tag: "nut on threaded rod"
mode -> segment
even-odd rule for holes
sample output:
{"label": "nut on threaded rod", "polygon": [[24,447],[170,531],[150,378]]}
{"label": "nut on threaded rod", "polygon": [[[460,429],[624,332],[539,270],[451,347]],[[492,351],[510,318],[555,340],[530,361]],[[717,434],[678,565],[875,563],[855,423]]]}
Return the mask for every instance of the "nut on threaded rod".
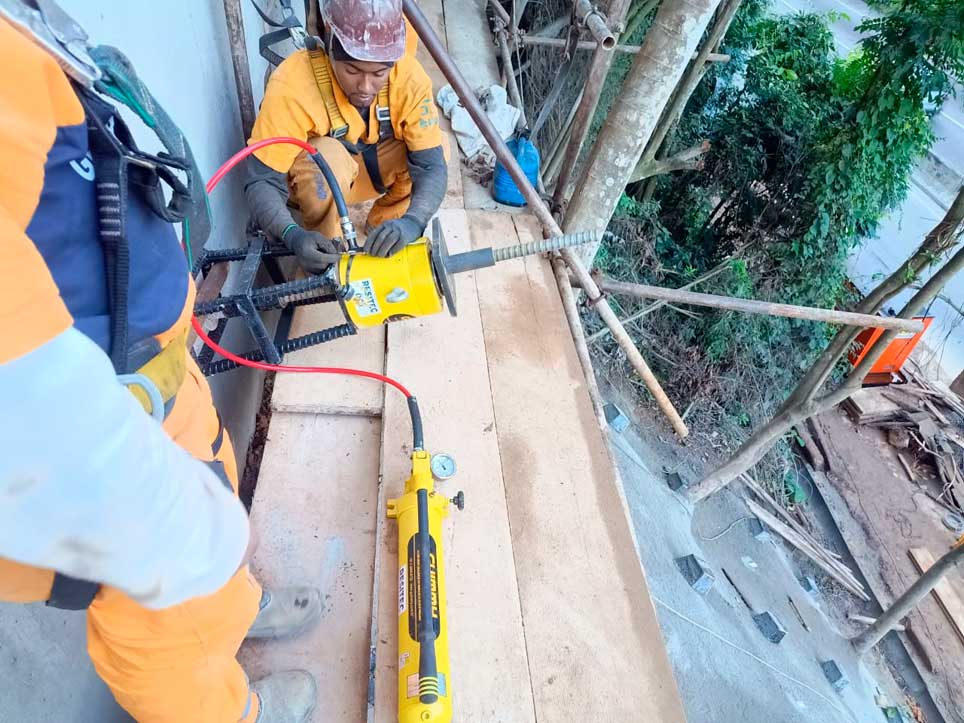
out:
{"label": "nut on threaded rod", "polygon": [[557,236],[546,239],[500,248],[485,248],[449,256],[445,259],[444,266],[447,272],[453,274],[492,266],[499,262],[542,253],[547,253],[600,240],[601,234],[595,231],[582,232]]}

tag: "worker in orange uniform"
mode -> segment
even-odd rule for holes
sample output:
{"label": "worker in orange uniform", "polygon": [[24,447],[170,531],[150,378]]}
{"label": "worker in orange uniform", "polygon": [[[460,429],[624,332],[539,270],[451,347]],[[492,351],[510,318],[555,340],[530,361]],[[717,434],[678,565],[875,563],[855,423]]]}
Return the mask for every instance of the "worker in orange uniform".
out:
{"label": "worker in orange uniform", "polygon": [[[420,237],[443,200],[447,183],[446,155],[429,77],[405,45],[411,31],[403,17],[401,0],[322,0],[323,43],[310,37],[306,49],[293,53],[272,74],[249,142],[276,136],[291,136],[311,143],[329,164],[349,205],[376,199],[368,217],[365,251],[376,256],[389,256]],[[304,150],[280,143],[256,151],[247,161],[246,197],[256,222],[269,236],[284,241],[308,273],[320,273],[338,259],[340,231],[338,213],[322,173]],[[289,211],[289,200],[302,213],[300,226]]]}
{"label": "worker in orange uniform", "polygon": [[[315,703],[315,682],[306,671],[279,672],[251,685],[235,656],[245,637],[270,637],[298,633],[318,617],[322,605],[318,591],[309,587],[263,591],[247,567],[248,518],[238,498],[234,450],[213,406],[209,388],[185,347],[195,288],[171,222],[193,216],[198,233],[206,216],[203,188],[184,138],[136,77],[125,58],[113,48],[88,48],[84,32],[50,0],[0,0],[0,167],[0,479],[0,600],[86,610],[88,653],[119,704],[141,723],[295,723],[306,719]],[[153,156],[138,151],[118,111],[102,92],[133,99],[130,105],[152,121],[170,156]],[[187,168],[190,187],[175,181],[170,204],[158,183]]]}

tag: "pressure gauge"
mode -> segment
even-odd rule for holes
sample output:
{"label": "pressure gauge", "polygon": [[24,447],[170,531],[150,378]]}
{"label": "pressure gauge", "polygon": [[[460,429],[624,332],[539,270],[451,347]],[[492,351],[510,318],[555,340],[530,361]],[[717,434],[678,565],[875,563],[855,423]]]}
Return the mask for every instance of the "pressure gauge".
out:
{"label": "pressure gauge", "polygon": [[430,465],[433,476],[437,481],[442,481],[450,479],[456,474],[457,468],[454,458],[448,454],[438,453],[431,457]]}

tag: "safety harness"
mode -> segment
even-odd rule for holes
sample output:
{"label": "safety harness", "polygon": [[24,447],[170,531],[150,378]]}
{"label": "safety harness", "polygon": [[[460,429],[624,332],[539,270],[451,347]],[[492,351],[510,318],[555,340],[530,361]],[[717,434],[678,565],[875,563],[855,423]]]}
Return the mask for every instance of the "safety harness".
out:
{"label": "safety harness", "polygon": [[[30,33],[55,58],[71,80],[85,112],[89,147],[95,171],[99,238],[104,251],[110,314],[110,357],[119,381],[127,386],[146,411],[161,423],[173,407],[175,397],[186,375],[187,329],[163,347],[153,338],[130,342],[128,320],[128,297],[130,277],[130,250],[127,223],[129,193],[137,193],[155,215],[170,223],[181,223],[188,264],[192,265],[191,239],[200,249],[212,228],[203,179],[184,135],[141,82],[127,58],[118,49],[107,46],[89,47],[85,31],[51,0],[33,0],[32,5],[18,0],[0,0],[0,15]],[[100,583],[75,578],[57,572],[47,605],[64,609],[87,609],[100,587]],[[138,149],[128,128],[103,97],[115,98],[136,113],[158,138],[166,150],[154,155]],[[207,463],[229,489],[233,489],[220,461]],[[211,447],[216,457],[224,438],[219,419],[219,431]]]}
{"label": "safety harness", "polygon": [[[277,67],[285,58],[273,49],[275,45],[290,40],[296,48],[304,48],[307,36],[307,32],[295,14],[290,0],[279,0],[282,14],[282,21],[277,21],[270,17],[259,5],[257,1],[251,0],[256,11],[267,25],[276,29],[265,33],[259,40],[259,52],[271,65]],[[306,0],[305,6],[306,18],[309,11],[309,4]]]}
{"label": "safety harness", "polygon": [[338,106],[335,95],[330,61],[320,40],[310,36],[305,43],[315,81],[327,111],[330,129],[328,136],[338,140],[350,153],[361,155],[373,187],[379,193],[384,194],[387,190],[383,183],[377,156],[377,147],[380,142],[394,137],[389,105],[390,87],[388,82],[379,90],[375,107],[375,117],[378,125],[376,129],[369,129],[365,140],[360,139],[354,143],[347,140],[349,125],[343,116]]}

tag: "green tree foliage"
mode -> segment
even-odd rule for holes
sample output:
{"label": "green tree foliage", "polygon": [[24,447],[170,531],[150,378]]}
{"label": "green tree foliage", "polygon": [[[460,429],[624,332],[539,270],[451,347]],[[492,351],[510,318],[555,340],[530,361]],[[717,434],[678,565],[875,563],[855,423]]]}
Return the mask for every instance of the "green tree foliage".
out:
{"label": "green tree foliage", "polygon": [[964,77],[964,4],[958,0],[905,0],[888,14],[862,23],[857,30],[869,34],[856,53],[835,64],[831,88],[843,111],[842,118],[821,134],[804,192],[808,200],[804,220],[810,222],[802,236],[794,240],[788,260],[802,267],[818,261],[822,273],[816,299],[833,300],[842,280],[844,259],[854,246],[874,234],[882,214],[899,206],[905,196],[914,163],[926,152],[934,140],[929,121],[953,91],[953,77]]}
{"label": "green tree foliage", "polygon": [[[818,306],[847,305],[845,262],[850,251],[874,234],[880,219],[903,201],[913,166],[934,141],[929,121],[953,92],[954,80],[964,78],[964,3],[960,0],[905,0],[893,4],[872,3],[883,15],[858,26],[865,40],[846,58],[837,58],[826,15],[767,15],[765,0],[745,0],[721,48],[733,61],[713,66],[690,100],[666,155],[709,140],[712,146],[702,170],[661,176],[653,202],[637,203],[631,186],[611,227],[619,239],[606,242],[599,265],[617,277],[679,285],[733,257],[729,269],[700,290]],[[815,323],[701,310],[696,318],[665,310],[645,316],[640,331],[644,345],[661,339],[654,366],[678,396],[721,411],[741,427],[765,419],[827,341],[832,329]],[[624,300],[626,314],[642,306]]]}

